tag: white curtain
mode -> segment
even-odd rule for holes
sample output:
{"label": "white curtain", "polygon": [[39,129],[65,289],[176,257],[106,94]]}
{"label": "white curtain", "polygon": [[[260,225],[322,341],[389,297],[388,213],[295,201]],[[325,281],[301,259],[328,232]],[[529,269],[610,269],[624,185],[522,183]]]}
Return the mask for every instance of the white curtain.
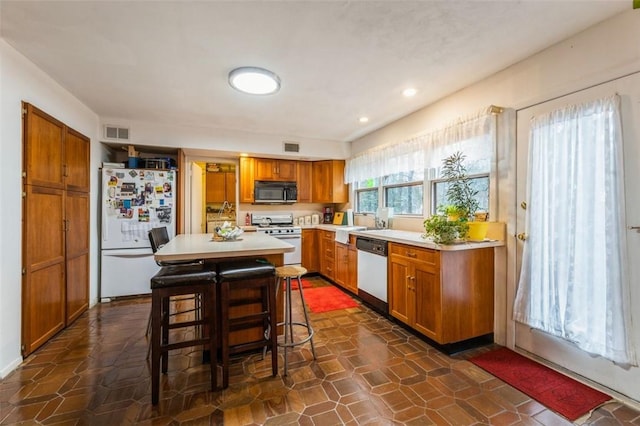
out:
{"label": "white curtain", "polygon": [[442,129],[418,136],[399,143],[385,145],[368,150],[353,157],[346,162],[345,175],[345,183],[352,183],[408,171],[422,171],[426,169],[435,170],[431,177],[437,177],[437,171],[440,167],[444,158],[457,151],[463,151],[466,157],[466,164],[482,162],[485,166],[488,173],[493,162],[495,147],[494,143],[496,122],[492,112],[495,108],[489,107],[474,115],[458,120]]}
{"label": "white curtain", "polygon": [[514,320],[572,342],[584,351],[604,357],[618,363],[636,365],[630,337],[629,285],[625,267],[626,256],[625,217],[622,140],[619,97],[614,96],[585,104],[570,106],[533,119],[531,125],[528,160],[528,202],[526,214],[527,239],[524,247],[522,268],[514,308]]}

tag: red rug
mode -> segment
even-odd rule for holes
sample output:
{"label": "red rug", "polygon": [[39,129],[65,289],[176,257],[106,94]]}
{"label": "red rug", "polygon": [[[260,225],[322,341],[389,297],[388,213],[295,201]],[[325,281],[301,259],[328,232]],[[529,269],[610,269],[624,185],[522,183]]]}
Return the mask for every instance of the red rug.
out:
{"label": "red rug", "polygon": [[475,364],[541,403],[550,409],[562,415],[571,421],[575,421],[606,401],[611,400],[610,396],[589,387],[547,367],[518,354],[506,348],[501,348],[469,359],[469,361]]}
{"label": "red rug", "polygon": [[[313,287],[312,283],[306,279],[305,278],[301,278],[302,284],[303,289],[305,289]],[[298,283],[297,279],[291,279],[291,286],[292,290],[297,290],[298,288]],[[283,285],[282,284],[282,289],[284,292],[287,288]]]}
{"label": "red rug", "polygon": [[325,286],[319,287],[305,289],[304,292],[305,301],[311,311],[311,312],[318,313],[355,307],[359,305],[350,296],[333,286]]}

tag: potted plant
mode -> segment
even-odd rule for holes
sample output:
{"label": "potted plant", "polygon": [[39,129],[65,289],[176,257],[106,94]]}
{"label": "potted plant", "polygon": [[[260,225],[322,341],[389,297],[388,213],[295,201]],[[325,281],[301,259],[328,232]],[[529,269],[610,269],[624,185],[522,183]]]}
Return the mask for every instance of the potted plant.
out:
{"label": "potted plant", "polygon": [[450,244],[465,237],[469,229],[468,222],[463,218],[455,220],[450,220],[444,215],[434,215],[424,221],[425,232],[425,236],[431,238],[436,244]]}
{"label": "potted plant", "polygon": [[[437,243],[445,244],[460,239],[483,240],[486,233],[487,223],[474,222],[475,214],[480,206],[476,198],[478,191],[473,188],[464,163],[465,156],[462,152],[458,151],[443,160],[442,175],[448,185],[446,196],[448,204],[439,208],[443,215],[435,215],[424,221],[426,235],[430,237]],[[452,237],[456,230],[458,235]]]}

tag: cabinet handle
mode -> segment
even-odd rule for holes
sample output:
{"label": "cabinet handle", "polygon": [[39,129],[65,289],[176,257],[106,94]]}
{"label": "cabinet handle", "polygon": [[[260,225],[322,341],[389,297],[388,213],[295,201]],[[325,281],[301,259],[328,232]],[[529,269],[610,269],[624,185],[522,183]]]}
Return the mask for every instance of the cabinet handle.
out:
{"label": "cabinet handle", "polygon": [[408,257],[414,258],[418,255],[415,253],[411,252],[407,252],[406,255]]}

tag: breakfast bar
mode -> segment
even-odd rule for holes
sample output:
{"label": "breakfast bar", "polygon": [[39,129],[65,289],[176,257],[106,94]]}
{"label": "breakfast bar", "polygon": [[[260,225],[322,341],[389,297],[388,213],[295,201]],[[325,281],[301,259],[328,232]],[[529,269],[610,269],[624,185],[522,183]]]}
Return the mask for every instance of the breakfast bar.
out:
{"label": "breakfast bar", "polygon": [[[245,232],[234,240],[226,240],[218,239],[211,234],[179,234],[155,253],[155,259],[159,261],[172,261],[204,259],[205,263],[213,267],[217,263],[237,260],[263,258],[275,266],[283,266],[284,253],[295,251],[294,246],[282,240],[263,233]],[[229,345],[236,346],[259,339],[265,331],[259,327],[246,329],[232,331],[229,340]],[[259,304],[249,304],[241,306],[233,306],[229,312],[235,316],[249,315],[260,310]],[[231,300],[246,300],[259,297],[255,291],[250,289],[232,289]],[[283,299],[279,293],[276,297],[276,304],[278,323],[283,320]]]}

